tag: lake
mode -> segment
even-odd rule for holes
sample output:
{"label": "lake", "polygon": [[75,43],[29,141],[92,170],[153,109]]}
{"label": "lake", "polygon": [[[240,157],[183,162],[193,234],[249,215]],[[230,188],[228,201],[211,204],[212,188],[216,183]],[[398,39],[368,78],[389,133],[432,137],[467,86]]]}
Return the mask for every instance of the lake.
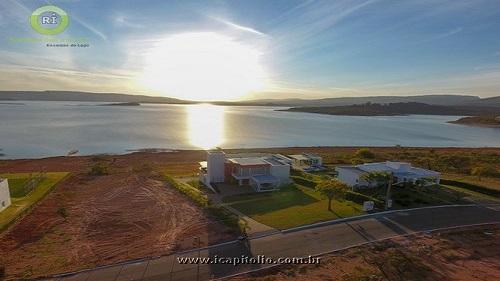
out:
{"label": "lake", "polygon": [[29,158],[64,155],[71,150],[79,150],[80,155],[104,153],[126,153],[127,151],[148,148],[171,149],[205,149],[218,146],[224,148],[284,147],[293,146],[393,146],[397,145],[426,147],[469,147],[500,146],[500,129],[474,127],[445,123],[461,116],[436,116],[422,115],[379,117],[335,116],[304,113],[275,111],[277,107],[225,106],[199,105],[166,105],[144,104],[140,106],[100,106],[95,103],[71,102],[19,102],[19,104],[0,104],[0,151],[2,159]]}

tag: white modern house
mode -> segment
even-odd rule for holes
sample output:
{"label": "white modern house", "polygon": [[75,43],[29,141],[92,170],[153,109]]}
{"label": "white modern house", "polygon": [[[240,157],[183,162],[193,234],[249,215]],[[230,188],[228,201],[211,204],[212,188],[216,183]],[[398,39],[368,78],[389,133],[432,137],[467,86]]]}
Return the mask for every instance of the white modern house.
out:
{"label": "white modern house", "polygon": [[321,169],[323,164],[322,159],[322,157],[316,154],[306,153],[301,153],[303,154],[291,155],[287,156],[291,159],[291,164],[294,169],[307,170]]}
{"label": "white modern house", "polygon": [[0,178],[0,212],[2,211],[11,205],[11,202],[9,188],[8,180]]}
{"label": "white modern house", "polygon": [[363,175],[373,171],[387,172],[392,173],[395,182],[406,182],[415,183],[420,180],[422,180],[428,185],[439,184],[440,180],[440,173],[435,171],[425,169],[411,166],[411,163],[386,161],[387,162],[370,163],[346,166],[339,166],[335,168],[338,175],[337,178],[341,181],[354,188],[371,187],[371,184],[363,179]]}
{"label": "white modern house", "polygon": [[207,161],[200,162],[200,181],[209,186],[214,183],[233,182],[239,185],[251,185],[257,192],[270,191],[278,189],[280,185],[291,182],[290,177],[290,164],[285,156],[277,154],[227,154],[220,150],[207,151]]}

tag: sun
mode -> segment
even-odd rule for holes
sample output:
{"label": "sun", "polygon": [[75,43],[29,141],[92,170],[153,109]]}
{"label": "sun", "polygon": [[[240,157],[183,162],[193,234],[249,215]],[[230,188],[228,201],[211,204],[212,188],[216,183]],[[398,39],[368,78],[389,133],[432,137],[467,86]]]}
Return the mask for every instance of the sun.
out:
{"label": "sun", "polygon": [[266,83],[266,73],[261,62],[261,56],[262,52],[255,48],[244,44],[230,37],[212,32],[203,32],[199,33],[184,33],[169,36],[158,42],[147,55],[145,61],[145,66],[141,80],[147,87],[160,92],[167,96],[184,99],[201,101],[230,100],[237,99],[250,92],[262,90]]}

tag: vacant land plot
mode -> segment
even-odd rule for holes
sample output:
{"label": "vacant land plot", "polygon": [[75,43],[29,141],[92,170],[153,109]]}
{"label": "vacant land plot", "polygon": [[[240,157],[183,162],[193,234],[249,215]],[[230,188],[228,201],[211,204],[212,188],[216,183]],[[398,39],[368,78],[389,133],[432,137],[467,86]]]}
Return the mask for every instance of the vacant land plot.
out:
{"label": "vacant land plot", "polygon": [[444,179],[448,179],[476,185],[482,186],[499,191],[500,191],[500,178],[484,177],[484,176],[480,178],[476,176],[465,175],[455,174],[444,174],[443,177]]}
{"label": "vacant land plot", "polygon": [[430,235],[416,235],[405,238],[400,238],[348,250],[333,255],[322,257],[320,265],[283,266],[268,270],[233,278],[230,280],[239,281],[253,280],[262,281],[300,280],[307,281],[337,280],[342,281],[365,280],[375,281],[426,280],[500,280],[500,227],[484,227],[472,229],[447,231]]}
{"label": "vacant land plot", "polygon": [[328,200],[322,197],[313,189],[299,185],[294,184],[280,189],[282,190],[276,192],[233,196],[224,198],[224,203],[230,203],[232,207],[254,219],[266,225],[280,229],[285,229],[297,226],[316,222],[357,215],[362,213],[362,209],[360,205],[349,201],[340,201],[334,200],[332,204],[333,211],[328,211]]}
{"label": "vacant land plot", "polygon": [[[200,237],[201,246],[233,239],[235,235],[233,231],[220,223],[176,190],[167,186],[155,172],[142,166],[140,161],[134,161],[136,154],[135,155],[111,156],[89,161],[89,166],[84,166],[64,180],[29,213],[8,229],[0,237],[0,267],[5,267],[5,273],[8,279],[16,279],[31,278],[108,264],[131,259],[167,254],[176,251],[194,247],[194,236]],[[105,161],[110,165],[109,173],[101,176],[88,175],[88,170],[94,161]],[[161,159],[156,162],[161,163]]]}
{"label": "vacant land plot", "polygon": [[[2,174],[0,177],[7,178],[9,181],[9,189],[11,193],[12,203],[8,208],[0,213],[0,231],[4,230],[9,225],[23,213],[27,211],[34,204],[40,200],[49,193],[54,186],[56,184],[69,174],[65,172],[52,172],[50,173],[45,173],[43,176],[36,180],[31,178],[31,174],[26,173],[10,174]],[[28,187],[30,180],[33,184]]]}

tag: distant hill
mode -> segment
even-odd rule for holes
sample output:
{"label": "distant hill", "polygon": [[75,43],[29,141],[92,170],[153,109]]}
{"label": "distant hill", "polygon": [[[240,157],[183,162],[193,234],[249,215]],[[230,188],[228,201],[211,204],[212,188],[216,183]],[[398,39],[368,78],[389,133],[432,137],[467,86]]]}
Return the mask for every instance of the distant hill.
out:
{"label": "distant hill", "polygon": [[476,105],[485,106],[496,107],[500,107],[500,96],[495,96],[497,97],[484,98],[477,101],[466,103],[466,105]]}
{"label": "distant hill", "polygon": [[[233,102],[229,101],[214,101],[210,103],[221,105],[241,105],[272,106],[303,107],[311,107],[340,106],[371,103],[385,104],[392,103],[405,103],[412,102],[423,103],[431,105],[442,105],[453,106],[458,105],[477,106],[500,107],[500,97],[485,98],[481,99],[479,96],[461,95],[420,95],[416,96],[385,96],[351,97],[329,98],[306,100],[308,99],[263,99]],[[139,95],[133,95],[114,93],[96,93],[73,91],[0,91],[0,100],[7,101],[77,101],[100,102],[131,103],[155,103],[178,104],[191,104],[199,102],[166,97]]]}
{"label": "distant hill", "polygon": [[360,104],[373,103],[383,104],[394,103],[405,103],[412,102],[423,103],[433,105],[462,105],[485,106],[500,107],[500,97],[485,98],[481,98],[477,96],[463,95],[418,95],[416,96],[379,96],[357,97],[326,98],[313,100],[299,99],[264,99],[256,100],[253,102],[266,103],[287,106],[303,106],[312,107],[335,106],[340,106]]}
{"label": "distant hill", "polygon": [[68,101],[101,102],[135,103],[159,103],[182,104],[189,104],[194,102],[172,98],[148,96],[142,95],[132,95],[113,93],[95,93],[72,91],[0,91],[0,100],[13,100],[17,101],[21,100],[28,101]]}
{"label": "distant hill", "polygon": [[497,114],[500,112],[500,108],[483,106],[454,106],[432,105],[414,102],[409,102],[407,103],[391,103],[387,104],[369,103],[358,105],[337,106],[329,107],[294,107],[283,111],[305,112],[322,114],[335,115],[364,116],[389,116],[414,114],[431,115],[447,115],[470,116],[476,116],[490,114]]}

